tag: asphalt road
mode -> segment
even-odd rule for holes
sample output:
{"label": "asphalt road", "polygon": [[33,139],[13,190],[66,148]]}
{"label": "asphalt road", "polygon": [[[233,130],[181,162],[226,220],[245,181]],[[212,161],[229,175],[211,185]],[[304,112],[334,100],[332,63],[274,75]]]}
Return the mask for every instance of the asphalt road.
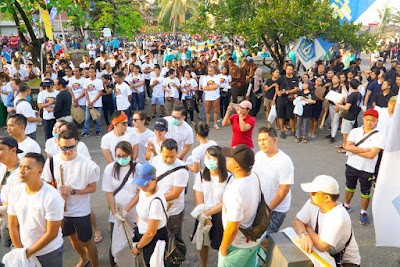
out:
{"label": "asphalt road", "polygon": [[[291,207],[283,224],[282,228],[290,226],[296,214],[309,197],[301,190],[300,183],[309,182],[318,175],[322,174],[331,175],[337,179],[341,188],[341,195],[338,201],[343,201],[345,182],[344,169],[346,156],[336,153],[335,144],[340,144],[341,138],[332,146],[324,136],[328,134],[328,130],[317,130],[317,137],[309,140],[307,144],[300,143],[296,144],[293,137],[288,137],[284,140],[279,140],[278,147],[290,156],[294,163],[295,169],[295,183],[292,189],[292,202]],[[360,251],[362,261],[361,266],[371,267],[376,266],[399,266],[396,259],[400,256],[399,249],[376,247],[375,242],[372,211],[369,207],[370,226],[363,226],[359,225],[360,197],[360,193],[358,188],[351,204],[353,210],[350,214],[355,235]],[[97,245],[99,258],[99,266],[108,266],[108,252],[110,244],[110,234],[108,230],[108,210],[105,195],[101,190],[101,178],[96,191],[91,198],[92,208],[96,215],[98,224],[102,232],[104,239],[101,243]],[[200,266],[200,259],[199,254],[194,245],[190,244],[188,237],[193,231],[194,219],[190,216],[190,212],[194,208],[194,204],[192,188],[193,184],[193,176],[189,182],[189,190],[186,196],[184,225],[183,229],[184,239],[188,248],[187,259],[183,266]],[[93,160],[104,170],[106,163],[101,152],[100,145],[101,138],[96,138],[92,129],[91,136],[82,140],[88,147]],[[212,129],[209,137],[221,146],[229,146],[232,134],[230,127],[224,127],[219,131]],[[72,248],[67,237],[64,241],[64,266],[72,267],[80,260]],[[254,133],[260,127],[266,125],[265,112],[259,112]],[[212,251],[209,256],[209,266],[217,266],[217,251]],[[43,127],[39,126],[37,134],[39,144],[44,147]],[[259,150],[256,139],[257,135],[253,133],[255,145],[255,153]],[[6,250],[0,246],[0,257],[4,255]],[[2,127],[0,135],[8,135]],[[103,127],[101,134],[105,134],[107,128]],[[196,140],[193,147],[200,143]],[[155,121],[150,124],[151,129]]]}

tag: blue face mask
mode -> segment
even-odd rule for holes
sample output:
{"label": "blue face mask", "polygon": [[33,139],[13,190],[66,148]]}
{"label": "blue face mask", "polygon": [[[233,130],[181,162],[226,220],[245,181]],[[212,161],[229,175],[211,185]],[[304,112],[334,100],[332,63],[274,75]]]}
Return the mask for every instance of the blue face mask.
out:
{"label": "blue face mask", "polygon": [[180,121],[175,119],[173,119],[172,122],[173,125],[176,126],[180,124]]}
{"label": "blue face mask", "polygon": [[218,165],[217,161],[208,159],[205,159],[204,162],[205,166],[210,170],[214,170],[219,167],[218,166]]}
{"label": "blue face mask", "polygon": [[59,133],[52,133],[53,137],[57,139],[58,139],[59,135]]}
{"label": "blue face mask", "polygon": [[122,166],[126,166],[128,163],[129,165],[130,159],[131,161],[130,157],[125,157],[127,158],[116,158],[116,162],[120,165]]}

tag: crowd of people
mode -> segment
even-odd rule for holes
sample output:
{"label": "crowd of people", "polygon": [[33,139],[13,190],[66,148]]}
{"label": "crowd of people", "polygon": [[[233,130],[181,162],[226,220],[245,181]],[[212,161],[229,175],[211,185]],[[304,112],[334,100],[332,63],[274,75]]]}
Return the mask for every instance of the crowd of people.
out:
{"label": "crowd of people", "polygon": [[[359,182],[361,190],[360,224],[369,225],[367,212],[373,180],[377,175],[386,135],[391,125],[400,83],[400,63],[392,59],[390,70],[385,68],[386,59],[380,57],[366,70],[360,69],[361,59],[352,57],[351,50],[345,54],[350,60],[344,61],[341,53],[330,60],[317,61],[314,69],[300,76],[297,67],[287,61],[282,69],[274,70],[268,79],[239,43],[209,45],[193,48],[182,39],[174,49],[166,46],[164,52],[154,51],[150,38],[145,38],[140,47],[133,47],[132,51],[120,51],[118,46],[110,52],[97,50],[90,39],[88,44],[89,56],[85,55],[79,65],[74,65],[60,49],[48,53],[44,72],[35,74],[42,77],[37,103],[42,113],[33,109],[30,88],[23,70],[31,68],[29,62],[24,66],[22,59],[12,58],[12,66],[3,63],[1,98],[7,113],[7,136],[0,137],[1,217],[1,237],[4,247],[15,247],[3,260],[12,267],[18,262],[37,261],[44,266],[63,266],[63,237],[67,236],[80,259],[76,266],[98,266],[97,245],[103,238],[90,203],[90,194],[96,192],[101,173],[98,163],[92,160],[84,138],[93,135],[101,137],[100,146],[107,165],[102,174],[101,187],[109,205],[109,218],[112,241],[109,256],[110,267],[117,265],[121,255],[115,251],[115,244],[127,241],[118,231],[127,226],[134,235],[131,255],[141,259],[146,266],[159,266],[172,233],[180,241],[184,235],[182,227],[187,200],[192,197],[186,194],[190,174],[194,176],[194,195],[195,209],[190,213],[196,220],[191,238],[199,252],[202,266],[208,266],[209,247],[219,251],[218,266],[261,266],[264,249],[268,247],[268,236],[279,231],[291,206],[291,187],[294,183],[294,166],[290,156],[278,148],[278,140],[293,136],[295,143],[306,143],[315,137],[319,127],[330,128],[329,141],[335,143],[340,128],[344,142],[336,148],[348,156],[345,168],[346,184],[340,186],[334,177],[319,175],[311,182],[300,185],[310,197],[293,221],[293,227],[301,240],[301,249],[310,254],[313,247],[334,257],[339,266],[360,266],[361,258],[349,214],[351,200]],[[269,224],[255,239],[244,230],[251,228],[263,199],[271,211]],[[220,126],[232,128],[231,148],[222,147],[208,137],[210,130],[220,130]],[[43,125],[45,139],[44,158],[36,140],[38,123]],[[267,122],[253,133],[261,106],[265,106]],[[345,193],[344,203],[337,202],[340,191]],[[341,96],[335,101],[327,95],[333,93]],[[101,133],[104,122],[109,132]],[[149,120],[155,120],[153,128],[149,128]],[[193,148],[195,137],[200,144]],[[363,86],[363,75],[369,83]]]}

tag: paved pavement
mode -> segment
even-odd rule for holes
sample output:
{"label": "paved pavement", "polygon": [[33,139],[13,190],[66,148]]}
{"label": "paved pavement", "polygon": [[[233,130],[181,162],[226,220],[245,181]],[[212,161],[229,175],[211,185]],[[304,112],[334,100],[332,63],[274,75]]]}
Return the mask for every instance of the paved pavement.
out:
{"label": "paved pavement", "polygon": [[[325,130],[317,130],[317,138],[309,140],[307,144],[300,143],[296,144],[293,137],[288,137],[284,140],[279,140],[278,146],[293,159],[295,170],[295,183],[292,189],[292,204],[282,228],[290,226],[296,214],[309,197],[301,190],[300,183],[311,181],[316,176],[322,174],[331,175],[337,179],[341,187],[341,195],[338,201],[343,201],[345,180],[344,171],[346,156],[336,153],[336,149],[323,137],[329,132]],[[383,248],[375,246],[375,241],[372,212],[368,210],[371,223],[368,227],[359,225],[360,193],[357,188],[352,204],[353,210],[350,214],[355,236],[360,249],[362,262],[361,266],[371,267],[376,266],[399,266],[396,259],[400,256],[399,249],[393,248]],[[98,224],[104,237],[103,241],[97,245],[99,257],[99,266],[108,266],[108,251],[110,244],[110,235],[108,231],[108,210],[105,195],[101,190],[101,178],[96,191],[91,197],[92,208],[96,215]],[[186,211],[183,230],[185,241],[188,247],[187,260],[183,266],[200,266],[200,258],[195,246],[189,243],[188,235],[192,233],[194,220],[189,214],[194,207],[193,193],[192,189],[193,181],[192,176],[189,182],[189,190],[186,196]],[[101,138],[91,136],[82,140],[88,147],[94,161],[104,170],[106,163],[101,153],[100,144]],[[221,146],[229,146],[232,134],[230,127],[224,127],[219,131],[212,129],[209,137]],[[78,256],[73,250],[68,239],[64,239],[64,266],[68,267],[73,266],[79,261]],[[266,125],[265,112],[259,112],[254,132],[256,133],[259,127]],[[209,266],[217,266],[217,251],[211,251],[209,258]],[[39,126],[37,134],[39,144],[44,147],[43,127]],[[259,150],[257,145],[256,134],[254,134],[255,152]],[[0,246],[0,257],[4,255],[5,249]],[[0,129],[0,135],[7,135],[4,129]],[[103,127],[102,134],[106,133],[107,128]],[[335,144],[339,144],[341,140],[340,136]],[[196,139],[194,146],[200,144]],[[154,122],[150,126],[151,130]]]}

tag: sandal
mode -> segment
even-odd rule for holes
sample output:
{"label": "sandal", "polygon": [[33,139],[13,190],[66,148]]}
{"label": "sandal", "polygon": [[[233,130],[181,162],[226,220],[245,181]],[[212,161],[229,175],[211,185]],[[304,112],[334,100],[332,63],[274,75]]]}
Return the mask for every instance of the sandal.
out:
{"label": "sandal", "polygon": [[307,140],[304,136],[302,139],[302,143],[307,143]]}
{"label": "sandal", "polygon": [[103,238],[102,234],[100,232],[100,235],[96,236],[95,234],[94,238],[94,242],[97,244],[101,242],[102,242]]}
{"label": "sandal", "polygon": [[216,124],[215,123],[214,127],[216,130],[220,130],[220,127]]}
{"label": "sandal", "polygon": [[300,137],[298,137],[295,139],[295,143],[299,143],[300,141]]}
{"label": "sandal", "polygon": [[345,154],[346,152],[346,150],[342,149],[338,150],[337,149],[337,153]]}
{"label": "sandal", "polygon": [[343,149],[343,145],[336,145],[335,148]]}

